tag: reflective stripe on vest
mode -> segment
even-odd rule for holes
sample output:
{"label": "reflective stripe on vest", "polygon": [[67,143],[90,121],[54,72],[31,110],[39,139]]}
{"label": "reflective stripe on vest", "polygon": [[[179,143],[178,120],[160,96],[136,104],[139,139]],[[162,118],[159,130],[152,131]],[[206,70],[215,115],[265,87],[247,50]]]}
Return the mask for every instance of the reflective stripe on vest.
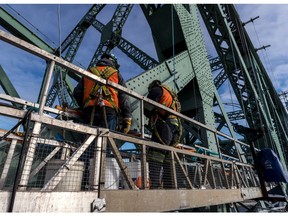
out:
{"label": "reflective stripe on vest", "polygon": [[[100,86],[96,82],[85,77],[84,78],[84,82],[83,101],[84,107],[93,106],[95,105],[97,98],[97,92]],[[117,84],[119,83],[118,72],[117,70],[111,67],[105,66],[99,66],[95,67],[91,67],[89,72],[90,72],[102,78],[113,82]],[[103,101],[105,105],[109,107],[114,108],[115,108],[117,112],[119,108],[118,91],[113,88],[109,86],[102,86],[103,92]]]}

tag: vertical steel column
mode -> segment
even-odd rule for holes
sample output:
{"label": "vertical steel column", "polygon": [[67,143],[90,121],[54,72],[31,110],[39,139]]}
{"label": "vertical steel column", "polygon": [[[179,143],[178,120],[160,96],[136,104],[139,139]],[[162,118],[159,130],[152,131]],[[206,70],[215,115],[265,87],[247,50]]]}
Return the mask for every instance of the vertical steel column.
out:
{"label": "vertical steel column", "polygon": [[144,129],[145,125],[144,127],[145,122],[144,117],[144,104],[142,99],[140,102],[140,114],[141,128],[141,137],[144,138]]}
{"label": "vertical steel column", "polygon": [[[21,190],[26,190],[27,184],[28,184],[29,176],[31,171],[32,165],[33,160],[37,144],[37,138],[40,133],[41,129],[41,123],[37,122],[35,122],[34,127],[32,133],[32,137],[30,142],[29,145],[25,161],[23,167],[22,173],[19,185],[22,186],[18,189]],[[43,96],[40,101],[39,109],[38,114],[41,115],[43,114],[44,107],[47,97],[48,93],[48,89],[50,84],[55,64],[55,61],[51,61],[48,72],[44,84],[44,91]]]}
{"label": "vertical steel column", "polygon": [[[146,164],[147,164],[146,147],[146,145],[141,145],[142,151],[141,163],[141,167],[142,173],[141,171],[142,179],[142,189],[146,189],[148,188],[147,183],[148,182],[147,173],[148,172]],[[144,117],[144,103],[142,99],[140,102],[140,110],[141,128],[141,138],[144,138],[144,122],[145,124]]]}
{"label": "vertical steel column", "polygon": [[46,77],[44,78],[46,78],[43,84],[44,86],[43,90],[44,88],[43,96],[40,100],[39,111],[38,110],[39,115],[42,115],[43,113],[44,108],[48,95],[48,91],[52,76],[53,71],[55,66],[55,61],[51,61],[48,71],[48,73]]}
{"label": "vertical steel column", "polygon": [[[215,119],[214,115],[213,106],[216,89],[213,81],[211,69],[207,56],[207,52],[203,35],[200,24],[198,15],[197,10],[195,5],[190,5],[186,7],[181,4],[174,4],[175,11],[176,11],[181,27],[187,48],[188,54],[189,55],[187,64],[190,64],[199,88],[200,97],[199,104],[197,101],[197,105],[199,108],[197,113],[200,122],[211,128],[215,128]],[[202,145],[212,151],[217,152],[218,150],[217,148],[214,134],[210,130],[201,129],[200,136],[201,137]],[[181,73],[182,76],[182,70]]]}
{"label": "vertical steel column", "polygon": [[101,158],[102,146],[103,138],[102,136],[98,136],[96,139],[95,153],[94,156],[94,165],[95,163],[94,169],[93,184],[91,188],[93,190],[98,190],[100,189],[100,185],[101,169]]}

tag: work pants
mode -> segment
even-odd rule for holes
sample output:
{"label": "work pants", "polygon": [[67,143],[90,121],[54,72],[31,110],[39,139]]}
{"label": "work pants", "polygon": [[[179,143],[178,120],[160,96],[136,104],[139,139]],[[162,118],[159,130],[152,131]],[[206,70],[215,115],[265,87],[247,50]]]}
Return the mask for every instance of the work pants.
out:
{"label": "work pants", "polygon": [[[149,148],[148,153],[149,171],[149,175],[151,183],[151,189],[155,189],[163,187],[166,189],[168,188],[172,188],[171,164],[171,160],[168,152],[160,149],[153,148]],[[168,124],[164,121],[160,121],[156,123],[156,128],[159,135],[162,140],[162,142],[159,138],[154,131],[151,140],[157,142],[163,144],[163,141],[167,146],[173,145],[178,138],[179,134],[175,125]]]}

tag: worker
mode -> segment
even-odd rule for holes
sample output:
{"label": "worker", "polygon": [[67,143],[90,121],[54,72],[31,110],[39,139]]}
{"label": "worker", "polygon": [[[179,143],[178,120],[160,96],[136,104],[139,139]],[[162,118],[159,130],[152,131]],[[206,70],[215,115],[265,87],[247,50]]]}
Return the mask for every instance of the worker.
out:
{"label": "worker", "polygon": [[[82,118],[83,123],[101,127],[108,128],[111,130],[116,130],[117,128],[118,117],[122,118],[122,126],[119,130],[124,133],[128,133],[130,129],[132,121],[132,117],[130,104],[129,97],[125,93],[118,91],[112,87],[104,85],[101,85],[94,81],[85,77],[80,80],[80,81],[75,88],[73,94],[75,98],[83,113]],[[126,84],[123,78],[119,72],[120,65],[118,64],[117,59],[113,54],[108,54],[106,53],[101,56],[100,60],[96,63],[96,67],[92,67],[88,69],[88,71],[100,77],[126,87]],[[111,153],[111,149],[110,146],[107,146],[107,155]]]}
{"label": "worker", "polygon": [[[99,84],[93,80],[83,77],[74,89],[73,94],[82,112],[82,123],[91,125],[92,126],[97,126],[107,128],[111,130],[116,130],[117,128],[118,117],[122,117],[122,126],[119,130],[124,133],[128,133],[130,129],[132,118],[130,103],[128,96],[124,93],[109,86]],[[116,57],[112,54],[104,53],[94,67],[89,68],[88,71],[100,77],[126,87],[126,84],[123,78],[119,72],[119,65]],[[90,162],[89,159],[93,157],[95,147],[95,143],[92,143],[85,152],[81,155],[80,160],[84,161],[85,167],[82,182],[82,189],[86,189],[90,185],[89,178],[89,166]],[[108,144],[106,147],[106,157],[114,157],[111,153],[112,147]]]}
{"label": "worker", "polygon": [[[118,91],[112,87],[104,85],[102,86],[96,82],[88,78],[84,77],[78,84],[75,88],[73,94],[78,104],[82,110],[83,114],[82,119],[83,123],[107,128],[111,130],[116,130],[117,126],[117,118],[118,116],[122,117],[122,127],[120,131],[126,133],[130,130],[131,123],[132,119],[131,110],[129,99],[125,93]],[[118,64],[117,59],[113,54],[109,54],[105,53],[101,57],[99,61],[97,62],[96,67],[92,67],[88,69],[88,71],[100,77],[126,87],[125,81],[119,72],[120,65]]]}
{"label": "worker", "polygon": [[[182,128],[181,124],[180,119],[176,116],[158,108],[145,104],[144,115],[149,118],[149,127],[152,132],[151,140],[168,146],[175,146],[179,143],[182,133]],[[162,182],[164,188],[172,188],[171,177],[171,169],[169,160],[169,152],[154,148],[148,148],[148,155],[147,159],[149,163],[150,181],[151,181],[150,188],[153,189],[161,188]],[[177,96],[169,87],[162,85],[161,81],[157,80],[153,80],[150,84],[148,88],[148,98],[157,102],[175,111],[180,112],[181,110],[181,105],[178,100]],[[162,180],[161,179],[161,169],[163,169]]]}

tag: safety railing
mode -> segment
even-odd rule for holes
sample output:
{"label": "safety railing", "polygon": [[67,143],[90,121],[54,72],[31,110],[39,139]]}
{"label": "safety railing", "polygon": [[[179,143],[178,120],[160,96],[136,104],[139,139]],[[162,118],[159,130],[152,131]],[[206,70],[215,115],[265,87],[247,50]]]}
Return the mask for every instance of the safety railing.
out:
{"label": "safety railing", "polygon": [[[31,144],[32,139],[36,144],[33,157],[29,155],[31,145],[26,152],[25,161],[33,161],[32,166],[23,165],[23,171],[19,180],[19,190],[36,189],[43,191],[71,191],[90,190],[113,189],[157,189],[150,187],[152,183],[149,177],[149,170],[154,169],[153,164],[147,163],[147,158],[149,154],[148,148],[156,148],[167,152],[169,156],[162,167],[168,166],[171,171],[165,178],[167,183],[165,188],[172,189],[186,188],[187,189],[225,189],[256,187],[260,187],[258,177],[251,165],[233,161],[229,161],[177,148],[162,145],[143,138],[135,137],[114,132],[101,128],[94,128],[70,122],[66,122],[48,117],[32,113],[31,116],[31,121],[40,123],[44,126],[44,130],[60,126],[62,130],[65,130],[66,138],[62,140],[48,139],[49,135],[42,131],[41,137],[31,134],[28,140]],[[131,154],[121,150],[121,146],[128,141],[130,145],[135,145]],[[23,148],[28,145],[18,143],[18,152],[14,152],[14,161],[19,161],[20,151],[21,145]],[[11,163],[7,154],[5,167],[10,166],[10,170],[16,169],[17,165]],[[10,153],[14,149],[17,143],[11,144],[5,141]],[[113,153],[106,157],[106,151],[108,145]],[[12,185],[7,182],[2,188],[11,189]],[[14,135],[13,140],[23,141],[23,138]],[[90,133],[85,140],[83,134],[84,130]],[[84,140],[81,144],[75,140]],[[10,113],[13,113],[12,108],[9,108]]]}
{"label": "safety railing", "polygon": [[[0,105],[1,114],[25,120],[26,128],[24,136],[17,136],[9,140],[8,135],[1,144],[1,148],[6,146],[2,159],[0,168],[1,174],[1,179],[0,183],[1,189],[11,189],[12,185],[7,183],[10,169],[16,179],[13,184],[17,183],[19,190],[38,189],[42,191],[70,191],[112,189],[153,189],[149,175],[154,168],[152,163],[147,164],[147,157],[151,156],[148,150],[150,148],[160,149],[166,151],[166,160],[163,165],[169,172],[159,178],[166,182],[162,187],[172,189],[185,188],[189,189],[198,188],[224,188],[259,187],[259,181],[252,165],[222,159],[223,155],[217,141],[219,137],[229,140],[236,145],[242,145],[249,148],[249,145],[183,115],[174,111],[128,89],[109,81],[100,78],[60,58],[48,53],[5,32],[0,30],[0,39],[27,51],[48,61],[50,65],[43,86],[43,92],[39,105],[4,95],[0,95],[1,99],[25,105],[22,110]],[[138,137],[129,136],[105,129],[91,127],[69,121],[64,121],[44,115],[44,113],[53,113],[59,115],[65,115],[65,113],[55,109],[44,106],[47,98],[48,89],[50,85],[52,74],[55,64],[65,68],[79,75],[88,77],[104,85],[109,85],[140,101],[140,111],[141,131]],[[218,154],[214,157],[158,144],[145,139],[144,128],[144,102],[153,105],[179,117],[183,120],[213,133],[218,147]],[[134,146],[132,153],[120,151],[124,143]],[[26,106],[37,108],[32,112],[25,111]],[[20,165],[15,162],[17,157]],[[20,145],[16,140],[22,140]]]}

